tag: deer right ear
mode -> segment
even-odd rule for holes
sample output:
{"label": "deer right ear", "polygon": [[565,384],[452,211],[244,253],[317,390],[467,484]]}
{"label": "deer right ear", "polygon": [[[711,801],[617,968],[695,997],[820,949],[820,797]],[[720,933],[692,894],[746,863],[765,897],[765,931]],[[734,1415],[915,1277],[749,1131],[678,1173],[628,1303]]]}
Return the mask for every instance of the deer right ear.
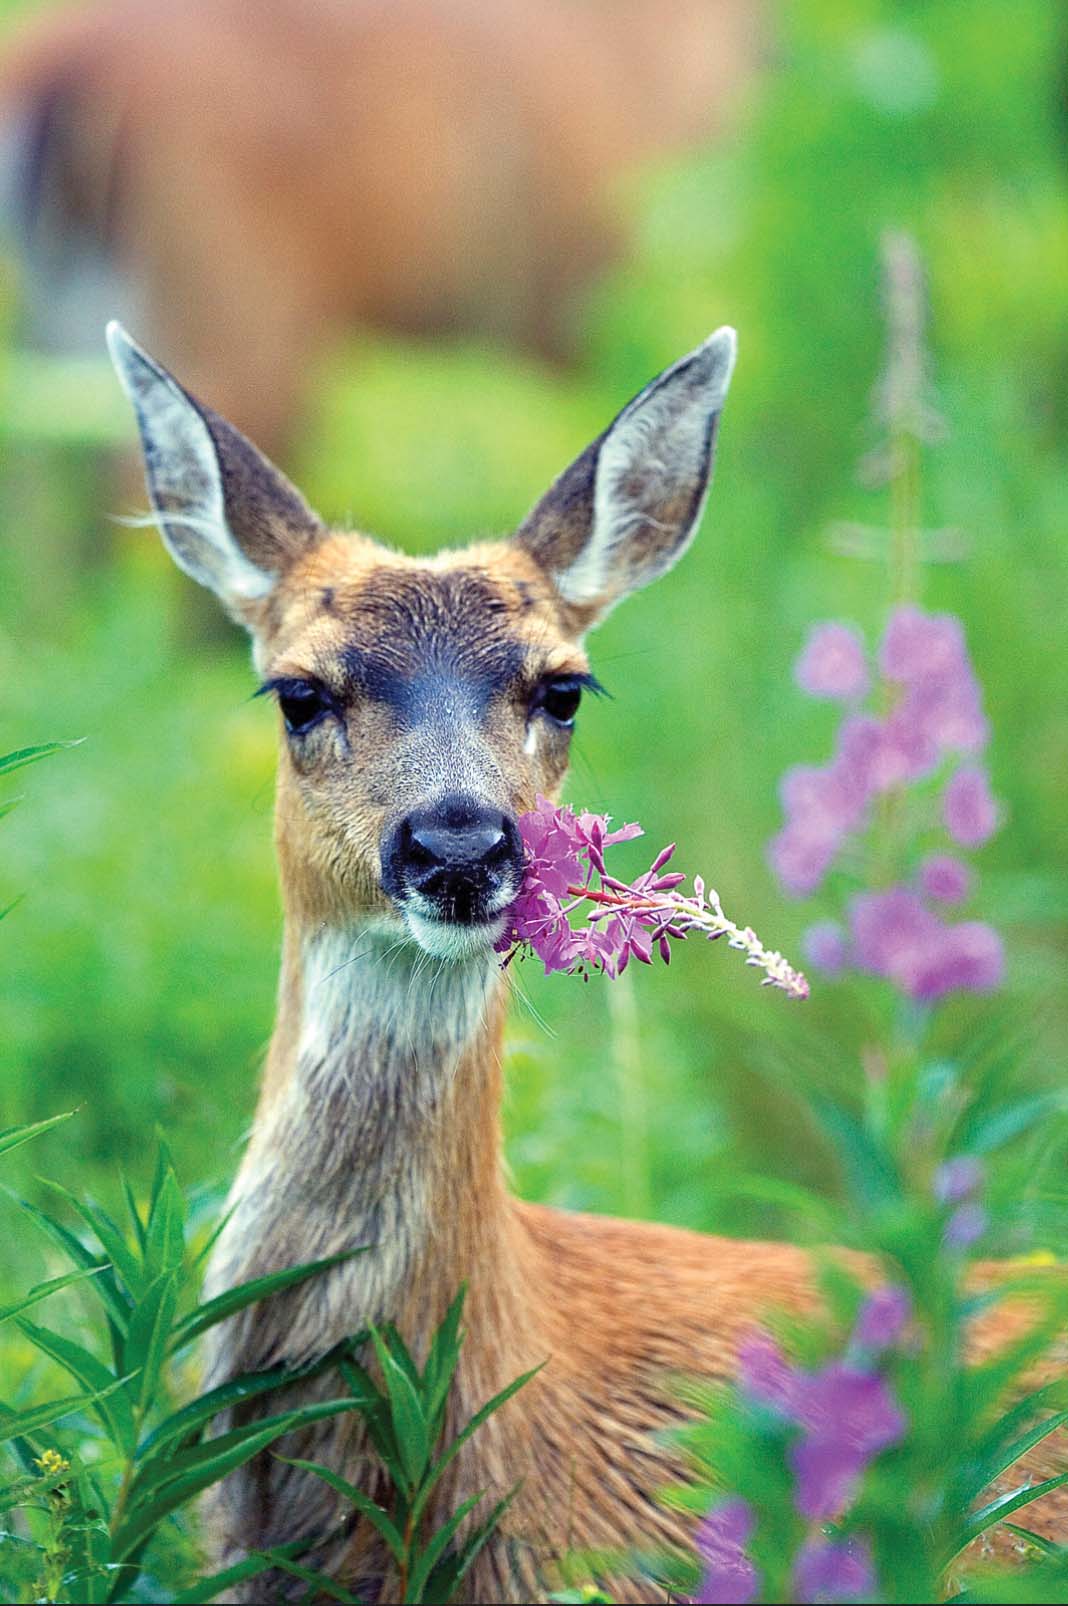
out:
{"label": "deer right ear", "polygon": [[251,624],[256,604],[269,594],[283,571],[322,536],[324,526],[289,481],[235,428],[184,390],[169,372],[142,350],[116,321],[107,325],[108,348],[120,379],[134,407],[141,436],[149,495],[165,544],[180,567],[219,596],[230,613],[241,623]]}
{"label": "deer right ear", "polygon": [[686,550],[700,523],[710,481],[717,426],[735,363],[735,330],[725,326],[647,385],[554,484],[525,520],[515,537],[547,574],[578,628],[584,631],[598,622],[623,596],[664,574]]}

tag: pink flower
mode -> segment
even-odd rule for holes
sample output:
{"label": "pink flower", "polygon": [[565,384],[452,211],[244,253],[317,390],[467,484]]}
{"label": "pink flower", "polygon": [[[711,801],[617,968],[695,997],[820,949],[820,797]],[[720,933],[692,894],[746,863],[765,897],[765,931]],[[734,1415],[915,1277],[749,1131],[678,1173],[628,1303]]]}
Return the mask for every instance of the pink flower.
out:
{"label": "pink flower", "polygon": [[861,1307],[853,1336],[853,1343],[865,1350],[877,1351],[889,1348],[898,1343],[911,1317],[913,1305],[907,1289],[900,1285],[887,1283],[868,1296]]}
{"label": "pink flower", "polygon": [[948,904],[958,903],[967,897],[971,884],[971,872],[963,862],[950,854],[936,854],[926,858],[920,866],[919,881],[922,892],[929,898],[935,901]]}
{"label": "pink flower", "polygon": [[947,926],[923,904],[917,894],[902,885],[883,892],[858,895],[850,908],[852,934],[857,966],[893,981],[908,996],[922,1002],[933,1002],[953,990],[989,991],[1001,982],[1004,962],[1003,946],[996,932],[983,922],[969,922]]}
{"label": "pink flower", "polygon": [[742,1391],[750,1400],[792,1420],[797,1419],[804,1374],[789,1363],[775,1339],[765,1332],[757,1332],[740,1346],[738,1354],[739,1384]]}
{"label": "pink flower", "polygon": [[927,614],[914,605],[906,604],[895,609],[888,620],[879,654],[880,669],[887,679],[905,683],[950,678],[969,663],[960,620],[949,614]]}
{"label": "pink flower", "polygon": [[814,627],[796,663],[794,673],[798,684],[808,695],[842,700],[855,700],[865,696],[869,685],[869,675],[864,644],[858,632],[847,625],[829,622]]}
{"label": "pink flower", "polygon": [[840,1515],[853,1496],[858,1482],[871,1459],[901,1439],[907,1423],[886,1381],[874,1372],[855,1368],[843,1362],[834,1362],[807,1378],[798,1418],[806,1433],[790,1447],[789,1459],[797,1480],[795,1502],[800,1515],[818,1521],[832,1520]]}
{"label": "pink flower", "polygon": [[819,1536],[806,1540],[797,1556],[794,1573],[794,1590],[797,1600],[807,1606],[835,1606],[839,1603],[872,1601],[876,1595],[876,1583],[870,1548],[866,1541],[853,1538],[838,1541]]}
{"label": "pink flower", "polygon": [[919,1001],[932,1002],[953,991],[989,992],[1000,985],[1004,975],[1004,946],[998,933],[985,922],[967,922],[941,928],[939,940],[924,954],[913,970],[907,990]]}
{"label": "pink flower", "polygon": [[981,1160],[974,1155],[962,1154],[948,1159],[940,1165],[934,1177],[933,1188],[934,1197],[941,1203],[957,1205],[979,1192],[985,1182],[985,1168]]}
{"label": "pink flower", "polygon": [[789,824],[768,844],[768,861],[783,888],[791,896],[806,897],[817,890],[834,860],[837,844],[834,839],[813,834],[800,824]]}
{"label": "pink flower", "polygon": [[845,932],[839,923],[834,921],[825,921],[812,924],[802,936],[802,947],[805,958],[809,964],[832,978],[840,975],[846,967],[849,957],[848,941]]}
{"label": "pink flower", "polygon": [[959,768],[948,783],[943,794],[943,820],[948,833],[963,846],[976,847],[985,842],[997,829],[999,821],[999,808],[990,790],[985,772],[977,766],[971,765]]}
{"label": "pink flower", "polygon": [[[507,965],[517,951],[527,947],[541,957],[547,972],[600,971],[612,978],[620,976],[632,958],[649,965],[657,952],[666,964],[670,958],[670,941],[699,930],[710,941],[726,936],[730,947],[746,952],[746,963],[764,969],[763,985],[773,985],[800,999],[808,996],[808,981],[777,952],[766,950],[752,929],[739,927],[725,916],[716,894],[695,877],[692,897],[677,892],[685,876],[665,869],[674,852],[674,843],[661,850],[647,870],[628,885],[607,872],[604,853],[610,847],[643,834],[635,823],[610,831],[608,817],[557,807],[539,795],[535,808],[519,819],[526,860],[523,883],[507,914],[505,925],[495,945]],[[585,902],[591,905],[585,926],[573,928],[568,915]]]}
{"label": "pink flower", "polygon": [[857,895],[851,906],[851,928],[857,967],[897,982],[907,991],[916,968],[937,938],[939,923],[915,893],[904,887],[896,887],[887,891]]}
{"label": "pink flower", "polygon": [[755,1528],[755,1518],[748,1502],[738,1497],[720,1502],[713,1507],[698,1528],[695,1540],[698,1553],[705,1567],[698,1594],[694,1598],[695,1606],[747,1606],[758,1594],[759,1576],[744,1550]]}
{"label": "pink flower", "polygon": [[983,749],[989,740],[989,725],[983,713],[980,688],[969,666],[964,666],[948,678],[922,681],[910,685],[899,708],[914,728],[922,731],[927,739],[942,753],[956,752],[973,753]]}

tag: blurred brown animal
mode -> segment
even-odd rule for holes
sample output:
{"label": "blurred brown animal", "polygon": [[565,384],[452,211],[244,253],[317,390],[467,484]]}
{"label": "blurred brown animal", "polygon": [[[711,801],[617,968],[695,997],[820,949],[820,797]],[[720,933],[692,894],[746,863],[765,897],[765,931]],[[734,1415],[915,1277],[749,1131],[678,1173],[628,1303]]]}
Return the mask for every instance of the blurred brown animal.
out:
{"label": "blurred brown animal", "polygon": [[316,356],[349,324],[423,333],[469,332],[560,355],[567,345],[566,309],[620,243],[611,201],[615,180],[637,164],[695,142],[715,128],[723,108],[754,62],[757,9],[750,0],[333,0],[102,0],[40,15],[9,43],[0,70],[0,118],[7,126],[7,202],[26,256],[31,338],[40,344],[96,350],[100,323],[117,312],[141,329],[166,360],[267,449],[284,452]]}
{"label": "blurred brown animal", "polygon": [[[584,637],[619,600],[662,575],[684,553],[700,522],[734,356],[734,331],[723,329],[648,385],[554,483],[511,538],[415,560],[357,533],[331,530],[247,441],[114,327],[110,347],[140,424],[153,507],[171,555],[250,631],[256,668],[279,705],[280,745],[276,831],[286,921],[277,1019],[254,1125],[208,1274],[211,1293],[297,1262],[364,1245],[367,1252],[234,1317],[217,1332],[208,1380],[309,1359],[366,1325],[394,1319],[421,1357],[458,1286],[468,1284],[468,1333],[450,1402],[450,1437],[484,1402],[530,1367],[544,1369],[467,1443],[435,1490],[427,1516],[436,1530],[468,1495],[522,1488],[463,1584],[466,1601],[543,1601],[556,1559],[571,1548],[612,1551],[684,1538],[685,1522],[656,1493],[679,1470],[656,1432],[678,1418],[671,1371],[729,1376],[741,1341],[773,1306],[805,1310],[815,1301],[811,1261],[802,1250],[554,1210],[514,1198],[507,1188],[499,1134],[507,976],[494,949],[524,871],[516,820],[541,794],[559,795],[581,691],[591,681]],[[213,1495],[212,1534],[220,1565],[254,1548],[306,1539],[309,1559],[371,1602],[403,1599],[402,1581],[370,1525],[339,1526],[340,1507],[327,1486],[266,1453]],[[362,1429],[347,1415],[306,1430],[292,1453],[328,1462],[374,1496],[386,1490]],[[1068,1497],[1060,1490],[1027,1515],[1040,1532],[1068,1536]],[[975,1348],[999,1346],[1028,1316],[997,1306]],[[254,1578],[241,1598],[287,1600],[305,1589],[276,1575]],[[649,1582],[616,1580],[613,1599],[664,1599]],[[1044,1475],[1056,1450],[1046,1443],[1011,1474]],[[303,1396],[332,1384],[299,1384]]]}

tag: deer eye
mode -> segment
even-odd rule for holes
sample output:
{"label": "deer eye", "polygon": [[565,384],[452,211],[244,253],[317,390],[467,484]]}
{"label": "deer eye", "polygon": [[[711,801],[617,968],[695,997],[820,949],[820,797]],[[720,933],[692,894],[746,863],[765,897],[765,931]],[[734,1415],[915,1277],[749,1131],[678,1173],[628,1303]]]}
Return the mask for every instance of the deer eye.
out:
{"label": "deer eye", "polygon": [[579,676],[555,676],[541,683],[535,696],[534,708],[543,710],[555,723],[567,727],[572,725],[580,703],[584,682]]}
{"label": "deer eye", "polygon": [[288,734],[301,735],[309,731],[328,715],[336,711],[334,702],[325,689],[312,683],[294,680],[276,682],[275,689]]}

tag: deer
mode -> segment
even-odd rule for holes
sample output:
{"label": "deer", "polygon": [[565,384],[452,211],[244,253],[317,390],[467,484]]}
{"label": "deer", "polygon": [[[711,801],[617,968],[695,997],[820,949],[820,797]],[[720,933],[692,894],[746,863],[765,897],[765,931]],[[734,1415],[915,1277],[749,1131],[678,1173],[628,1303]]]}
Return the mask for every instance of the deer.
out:
{"label": "deer", "polygon": [[[818,1300],[810,1255],[792,1244],[733,1240],[659,1224],[564,1212],[511,1195],[501,1148],[502,1056],[509,976],[493,946],[524,871],[517,820],[541,795],[559,797],[580,700],[592,677],[585,638],[616,604],[673,568],[701,523],[737,341],[726,326],[652,380],[562,473],[510,536],[416,560],[361,533],[328,528],[258,450],[113,324],[108,344],[139,424],[152,509],[170,555],[251,634],[254,667],[279,709],[280,741],[275,832],[285,916],[278,1007],[255,1117],[208,1272],[208,1294],[299,1262],[361,1248],[364,1252],[229,1319],[208,1356],[208,1385],[282,1362],[297,1366],[368,1326],[392,1320],[420,1355],[461,1285],[467,1285],[467,1334],[450,1406],[455,1429],[524,1371],[542,1370],[469,1440],[434,1497],[441,1521],[475,1490],[520,1492],[465,1582],[469,1601],[540,1601],[565,1551],[682,1542],[685,1520],[659,1503],[655,1492],[678,1471],[656,1432],[679,1419],[672,1374],[730,1377],[739,1345],[769,1311],[807,1312]],[[230,1475],[209,1509],[213,1551],[221,1567],[260,1547],[303,1540],[307,1559],[368,1602],[399,1599],[388,1557],[363,1525],[339,1537],[331,1490],[274,1456]],[[380,1495],[383,1478],[354,1418],[341,1415],[305,1431],[299,1450]],[[649,1584],[618,1579],[615,1599],[661,1599]],[[1056,1494],[1041,1505],[1064,1533],[1068,1507]],[[289,1581],[272,1573],[267,1596],[285,1600]],[[262,1577],[247,1598],[266,1598]]]}
{"label": "deer", "polygon": [[629,174],[692,148],[722,127],[759,54],[760,13],[748,0],[392,0],[85,0],[19,21],[0,52],[0,210],[24,263],[25,333],[36,347],[84,355],[99,323],[115,307],[150,334],[152,346],[270,452],[285,455],[304,421],[312,376],[351,329],[377,329],[408,338],[445,333],[499,342],[555,362],[575,358],[575,300],[618,255],[626,239],[618,190]]}

